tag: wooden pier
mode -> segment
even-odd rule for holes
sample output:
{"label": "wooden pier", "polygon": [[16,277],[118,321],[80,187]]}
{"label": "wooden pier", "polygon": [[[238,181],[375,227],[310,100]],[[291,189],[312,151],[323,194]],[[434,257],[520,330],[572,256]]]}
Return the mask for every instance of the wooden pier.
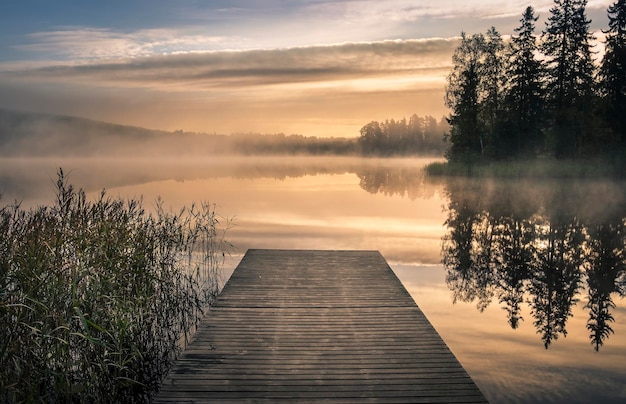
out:
{"label": "wooden pier", "polygon": [[483,395],[418,307],[381,255],[375,251],[323,251],[249,250],[225,286],[217,302],[202,322],[197,333],[168,376],[155,400],[156,403],[177,402],[344,402],[473,403],[486,402]]}

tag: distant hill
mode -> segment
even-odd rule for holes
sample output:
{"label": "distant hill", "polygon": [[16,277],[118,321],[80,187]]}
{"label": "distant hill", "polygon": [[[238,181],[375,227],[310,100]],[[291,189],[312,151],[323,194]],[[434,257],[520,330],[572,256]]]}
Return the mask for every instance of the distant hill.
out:
{"label": "distant hill", "polygon": [[0,156],[14,157],[25,156],[144,156],[168,154],[205,154],[217,151],[223,151],[227,146],[224,141],[228,137],[215,135],[199,135],[190,133],[162,131],[102,122],[76,117],[4,110],[0,109]]}
{"label": "distant hill", "polygon": [[180,131],[170,132],[102,122],[83,118],[28,112],[22,112],[0,109],[0,157],[108,157],[209,156],[219,154],[254,155],[356,155],[379,156],[441,155],[444,149],[443,134],[445,129],[431,116],[428,121],[414,115],[409,122],[404,119],[399,121],[372,122],[363,128],[380,127],[379,131],[374,131],[372,140],[368,131],[359,138],[332,138],[296,135],[247,133],[230,135],[200,134]]}

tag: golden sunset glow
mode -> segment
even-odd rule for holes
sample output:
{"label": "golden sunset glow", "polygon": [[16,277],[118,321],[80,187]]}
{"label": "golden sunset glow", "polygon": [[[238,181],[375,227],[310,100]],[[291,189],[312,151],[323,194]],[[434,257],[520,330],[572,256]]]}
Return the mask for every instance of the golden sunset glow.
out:
{"label": "golden sunset glow", "polygon": [[[142,0],[84,2],[80,0],[0,0],[0,329],[4,333],[0,359],[0,402],[60,401],[105,402],[177,400],[245,400],[299,399],[298,390],[322,401],[432,401],[487,402],[498,403],[626,403],[626,167],[623,38],[616,27],[626,13],[626,0]],[[382,284],[389,274],[395,285]],[[170,367],[178,361],[190,368]]]}
{"label": "golden sunset glow", "polygon": [[[492,0],[469,3],[456,0],[448,0],[432,3],[404,0],[374,1],[336,1],[310,0],[287,3],[269,0],[261,2],[207,2],[175,4],[154,1],[149,9],[130,3],[121,8],[62,13],[62,4],[33,6],[0,6],[0,14],[7,19],[0,45],[0,108],[68,115],[157,129],[229,134],[235,132],[296,133],[308,136],[356,137],[363,125],[372,120],[399,119],[415,114],[440,118],[448,113],[443,101],[445,80],[451,66],[451,56],[461,32],[483,32],[494,24],[504,36],[512,34],[523,10],[523,4]],[[589,1],[588,10],[596,27],[605,26],[605,11],[610,1]],[[534,7],[545,17],[552,1],[535,1]]]}

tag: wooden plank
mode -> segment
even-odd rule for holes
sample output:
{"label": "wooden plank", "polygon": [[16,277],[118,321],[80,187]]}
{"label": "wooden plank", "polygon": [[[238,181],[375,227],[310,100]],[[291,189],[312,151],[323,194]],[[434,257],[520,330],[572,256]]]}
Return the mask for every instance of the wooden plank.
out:
{"label": "wooden plank", "polygon": [[381,255],[371,251],[249,250],[228,281],[214,306],[201,324],[194,338],[170,372],[154,402],[312,402],[383,402],[483,403],[486,399],[418,307]]}

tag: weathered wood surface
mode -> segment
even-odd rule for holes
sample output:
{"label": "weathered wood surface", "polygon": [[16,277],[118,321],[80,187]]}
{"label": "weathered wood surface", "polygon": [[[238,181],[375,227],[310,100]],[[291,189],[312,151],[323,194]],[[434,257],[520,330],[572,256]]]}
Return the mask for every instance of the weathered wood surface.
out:
{"label": "weathered wood surface", "polygon": [[485,402],[485,398],[434,329],[380,254],[375,251],[315,251],[249,250],[222,291],[216,304],[202,323],[195,337],[168,376],[155,402],[339,402],[462,402],[466,403]]}

